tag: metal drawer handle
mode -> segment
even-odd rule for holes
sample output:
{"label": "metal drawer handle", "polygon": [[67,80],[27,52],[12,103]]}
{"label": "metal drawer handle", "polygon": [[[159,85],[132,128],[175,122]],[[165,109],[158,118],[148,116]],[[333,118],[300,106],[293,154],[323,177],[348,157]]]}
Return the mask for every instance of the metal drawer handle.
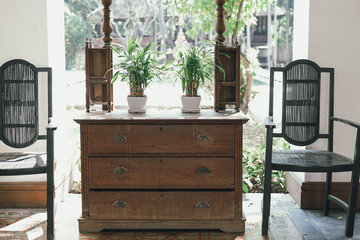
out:
{"label": "metal drawer handle", "polygon": [[201,166],[203,167],[199,167],[196,171],[196,173],[202,174],[211,173],[211,170],[205,166]]}
{"label": "metal drawer handle", "polygon": [[206,135],[201,135],[203,134],[199,135],[195,138],[195,141],[200,142],[206,142],[210,141],[210,138]]}
{"label": "metal drawer handle", "polygon": [[121,207],[125,208],[127,205],[125,201],[121,200],[118,200],[114,202],[113,207]]}
{"label": "metal drawer handle", "polygon": [[113,173],[118,174],[124,174],[128,172],[128,170],[124,167],[116,167],[113,171]]}
{"label": "metal drawer handle", "polygon": [[118,135],[113,138],[113,142],[116,143],[122,143],[127,141],[127,139],[124,135],[120,134],[122,135]]}
{"label": "metal drawer handle", "polygon": [[210,208],[210,205],[206,202],[200,202],[196,204],[196,207],[199,208]]}

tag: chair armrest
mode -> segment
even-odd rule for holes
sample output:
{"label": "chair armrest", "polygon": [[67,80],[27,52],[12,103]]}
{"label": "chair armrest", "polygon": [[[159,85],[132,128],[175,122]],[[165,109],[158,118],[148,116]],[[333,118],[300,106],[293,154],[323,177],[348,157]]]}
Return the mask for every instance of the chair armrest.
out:
{"label": "chair armrest", "polygon": [[47,127],[46,125],[46,130],[49,131],[55,131],[57,129],[57,125],[53,122],[51,118],[49,118],[48,123]]}
{"label": "chair armrest", "polygon": [[276,124],[272,121],[273,117],[271,116],[269,116],[265,118],[264,123],[265,127],[268,128],[275,128],[276,126]]}
{"label": "chair armrest", "polygon": [[335,117],[331,117],[332,120],[344,123],[345,124],[349,125],[356,128],[360,129],[360,124],[356,122],[348,120]]}

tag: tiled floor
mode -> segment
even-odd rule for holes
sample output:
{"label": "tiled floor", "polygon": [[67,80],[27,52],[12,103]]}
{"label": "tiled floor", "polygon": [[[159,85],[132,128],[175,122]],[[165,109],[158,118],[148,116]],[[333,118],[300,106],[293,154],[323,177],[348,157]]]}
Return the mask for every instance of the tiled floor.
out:
{"label": "tiled floor", "polygon": [[[329,217],[323,217],[321,210],[313,211],[307,211],[300,209],[288,194],[272,194],[272,203],[270,224],[270,237],[261,237],[261,202],[262,194],[245,194],[243,206],[246,217],[246,230],[245,234],[237,234],[223,233],[220,231],[181,231],[177,230],[169,231],[108,231],[99,233],[87,234],[78,232],[77,218],[81,215],[81,196],[72,194],[58,207],[55,222],[55,232],[56,240],[106,239],[149,240],[177,239],[190,240],[194,239],[203,240],[229,240],[240,240],[244,239],[251,240],[261,239],[286,240],[296,240],[300,239],[313,240],[334,240],[349,239],[344,237],[345,215],[344,211],[331,211]],[[34,214],[40,210],[0,210],[0,224],[12,223],[13,219],[23,219],[18,222],[0,229],[0,239],[4,240],[9,239],[22,239],[35,240],[45,239],[44,228],[45,230],[45,213]],[[357,214],[354,239],[360,239],[360,213]]]}

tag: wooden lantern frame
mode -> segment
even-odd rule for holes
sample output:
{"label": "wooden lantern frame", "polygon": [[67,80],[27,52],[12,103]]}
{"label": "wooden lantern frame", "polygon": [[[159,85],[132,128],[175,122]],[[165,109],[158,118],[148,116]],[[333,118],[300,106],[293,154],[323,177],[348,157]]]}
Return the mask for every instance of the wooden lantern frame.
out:
{"label": "wooden lantern frame", "polygon": [[[226,106],[235,106],[235,111],[238,112],[240,111],[240,85],[241,81],[240,62],[241,53],[239,44],[236,42],[234,47],[226,46],[224,42],[225,42],[225,38],[223,34],[226,30],[224,18],[224,8],[225,0],[214,0],[217,5],[216,12],[217,10],[217,18],[215,28],[216,33],[218,34],[216,38],[215,52],[215,56],[214,61],[215,61],[214,88],[214,109],[217,113],[219,111],[226,110]],[[217,66],[220,66],[224,71],[223,73]]]}

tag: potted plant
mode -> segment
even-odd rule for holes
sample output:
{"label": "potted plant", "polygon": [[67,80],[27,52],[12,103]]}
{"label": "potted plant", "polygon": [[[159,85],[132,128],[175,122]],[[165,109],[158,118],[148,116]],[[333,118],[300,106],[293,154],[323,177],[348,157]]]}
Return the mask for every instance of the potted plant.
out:
{"label": "potted plant", "polygon": [[199,87],[203,86],[206,80],[212,81],[214,68],[214,63],[213,54],[211,54],[212,50],[206,50],[204,46],[189,46],[186,50],[182,51],[178,51],[178,56],[174,65],[176,69],[175,73],[177,78],[174,80],[181,79],[182,89],[185,94],[181,96],[182,106],[182,112],[189,113],[193,113],[200,112],[200,107],[201,97],[198,93]]}
{"label": "potted plant", "polygon": [[147,101],[147,97],[144,92],[151,81],[155,78],[161,80],[160,75],[161,71],[166,69],[170,62],[161,66],[159,64],[155,57],[158,52],[154,48],[154,43],[148,43],[145,47],[141,47],[139,39],[133,40],[129,37],[127,40],[127,46],[125,47],[121,45],[115,46],[113,44],[112,48],[117,55],[119,62],[114,64],[112,69],[116,70],[111,81],[111,85],[120,77],[120,81],[126,81],[129,83],[130,93],[127,98],[129,108],[127,110],[131,113],[141,113],[146,112],[145,106]]}

